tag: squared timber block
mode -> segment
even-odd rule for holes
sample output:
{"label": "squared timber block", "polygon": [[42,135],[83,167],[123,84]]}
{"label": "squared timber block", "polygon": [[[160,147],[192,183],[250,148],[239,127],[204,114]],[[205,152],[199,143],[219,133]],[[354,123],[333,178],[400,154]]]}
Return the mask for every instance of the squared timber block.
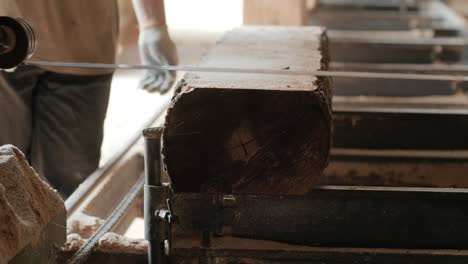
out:
{"label": "squared timber block", "polygon": [[[163,161],[176,192],[203,192],[285,194],[298,195],[305,194],[315,186],[327,164],[332,137],[331,108],[331,95],[329,79],[315,76],[304,76],[240,73],[188,73],[179,85],[167,113],[163,139]],[[231,68],[311,70],[326,70],[328,66],[327,41],[324,29],[316,27],[243,27],[229,32],[203,60],[200,66]]]}
{"label": "squared timber block", "polygon": [[384,79],[370,78],[356,78],[336,77],[334,80],[334,91],[336,95],[343,96],[368,96],[391,97],[408,97],[431,96],[435,95],[444,96],[452,95],[459,91],[459,87],[458,83],[447,81],[421,80]]}

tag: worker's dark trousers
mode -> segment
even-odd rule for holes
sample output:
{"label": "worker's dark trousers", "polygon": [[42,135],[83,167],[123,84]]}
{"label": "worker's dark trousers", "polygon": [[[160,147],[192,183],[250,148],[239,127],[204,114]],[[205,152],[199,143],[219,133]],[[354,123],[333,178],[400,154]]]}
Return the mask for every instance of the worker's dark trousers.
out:
{"label": "worker's dark trousers", "polygon": [[[83,180],[98,167],[100,156],[100,150],[103,137],[103,124],[107,109],[112,74],[93,76],[84,76],[54,73],[32,66],[21,66],[12,73],[2,73],[8,81],[12,89],[0,87],[0,145],[7,144],[12,144],[20,148],[28,157],[32,165],[37,172],[47,178],[51,184],[65,196],[69,196]],[[20,96],[15,98],[15,94]]]}

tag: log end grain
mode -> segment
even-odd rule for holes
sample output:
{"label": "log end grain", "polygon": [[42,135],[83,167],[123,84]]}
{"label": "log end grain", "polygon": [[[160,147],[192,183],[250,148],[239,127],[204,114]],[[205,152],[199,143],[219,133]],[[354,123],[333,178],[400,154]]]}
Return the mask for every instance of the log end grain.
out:
{"label": "log end grain", "polygon": [[[307,193],[315,186],[328,162],[332,136],[331,113],[331,92],[329,79],[312,76],[211,73],[191,74],[186,75],[179,85],[167,114],[163,138],[163,161],[176,192],[202,192],[252,194],[284,194],[299,195]],[[328,66],[327,38],[323,29],[314,27],[245,27],[229,32],[205,58],[200,65],[210,67],[224,67],[305,70],[326,70]]]}

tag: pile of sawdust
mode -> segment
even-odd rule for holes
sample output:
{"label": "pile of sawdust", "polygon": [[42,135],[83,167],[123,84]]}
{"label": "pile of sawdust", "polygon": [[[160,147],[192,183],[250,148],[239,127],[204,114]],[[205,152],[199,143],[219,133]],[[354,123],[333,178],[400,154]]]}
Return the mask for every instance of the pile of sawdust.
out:
{"label": "pile of sawdust", "polygon": [[67,221],[68,233],[71,234],[73,233],[78,234],[83,238],[86,239],[90,238],[96,231],[104,222],[104,220],[98,217],[90,216],[82,213],[78,213],[74,215],[73,216],[73,217]]}
{"label": "pile of sawdust", "polygon": [[62,250],[65,251],[77,251],[83,246],[86,241],[86,239],[83,239],[80,235],[76,233],[72,233],[67,236],[67,242],[63,245]]}
{"label": "pile of sawdust", "polygon": [[148,245],[146,240],[140,239],[131,239],[124,236],[113,233],[107,233],[100,238],[98,245],[98,251],[102,252],[106,252],[110,253],[115,252],[131,254],[146,254]]}
{"label": "pile of sawdust", "polygon": [[[97,247],[97,251],[101,252],[110,253],[138,254],[147,254],[148,244],[146,240],[142,239],[133,239],[114,233],[110,232],[105,234],[99,239]],[[72,233],[67,236],[67,242],[63,245],[62,250],[65,251],[77,251],[89,240],[82,237],[76,233]]]}
{"label": "pile of sawdust", "polygon": [[0,263],[6,263],[26,246],[29,244],[35,244],[39,241],[41,230],[54,218],[61,212],[65,210],[63,202],[56,191],[49,186],[44,180],[39,177],[29,165],[24,156],[16,147],[10,145],[0,146]]}

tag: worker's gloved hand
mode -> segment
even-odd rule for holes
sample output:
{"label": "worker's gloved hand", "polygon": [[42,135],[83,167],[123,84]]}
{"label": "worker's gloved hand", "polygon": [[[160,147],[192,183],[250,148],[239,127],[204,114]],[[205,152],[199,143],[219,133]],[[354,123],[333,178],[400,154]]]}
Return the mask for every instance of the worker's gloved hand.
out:
{"label": "worker's gloved hand", "polygon": [[[153,27],[141,31],[139,35],[139,46],[141,62],[146,65],[176,65],[178,60],[177,53],[175,45],[170,38],[166,27],[157,28]],[[145,70],[144,76],[139,85],[139,88],[151,92],[159,92],[162,94],[170,90],[171,87],[175,80],[176,71],[158,70]]]}

